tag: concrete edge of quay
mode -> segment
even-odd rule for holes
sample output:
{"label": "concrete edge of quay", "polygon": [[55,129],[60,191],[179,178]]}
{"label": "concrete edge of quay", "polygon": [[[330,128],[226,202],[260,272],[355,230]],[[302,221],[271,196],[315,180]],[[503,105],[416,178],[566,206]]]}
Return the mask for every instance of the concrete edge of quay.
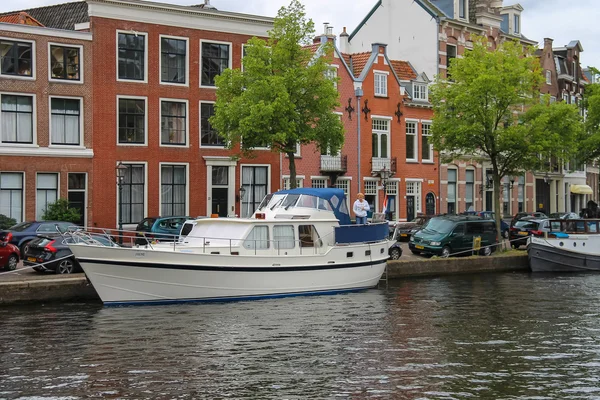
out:
{"label": "concrete edge of quay", "polygon": [[[388,261],[388,279],[399,279],[409,277],[431,277],[456,274],[462,274],[498,272],[525,271],[529,270],[527,253],[514,255],[498,255],[490,257],[477,256],[458,258],[436,258],[411,261],[406,260]],[[0,282],[0,305],[36,303],[77,301],[84,302],[100,302],[99,298],[94,288],[87,280],[85,275],[74,277],[55,276],[45,279],[25,279],[17,281]]]}

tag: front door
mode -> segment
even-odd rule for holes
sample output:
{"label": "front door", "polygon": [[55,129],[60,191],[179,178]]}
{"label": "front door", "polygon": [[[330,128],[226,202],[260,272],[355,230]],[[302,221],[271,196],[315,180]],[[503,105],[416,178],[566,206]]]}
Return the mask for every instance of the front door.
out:
{"label": "front door", "polygon": [[415,212],[415,196],[407,196],[407,220],[408,222],[412,221],[415,217],[414,210]]}
{"label": "front door", "polygon": [[550,184],[542,179],[536,179],[536,207],[535,211],[540,211],[547,214],[550,212]]}
{"label": "front door", "polygon": [[435,195],[432,193],[428,193],[426,196],[426,214],[429,215],[434,215],[435,213]]}
{"label": "front door", "polygon": [[212,214],[218,214],[219,217],[228,217],[228,188],[220,188],[212,187]]}

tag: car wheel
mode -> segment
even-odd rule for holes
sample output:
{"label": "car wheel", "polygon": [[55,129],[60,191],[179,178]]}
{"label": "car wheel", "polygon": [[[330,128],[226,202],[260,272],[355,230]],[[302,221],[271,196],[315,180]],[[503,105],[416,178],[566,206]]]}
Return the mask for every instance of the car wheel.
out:
{"label": "car wheel", "polygon": [[421,253],[420,251],[412,250],[411,251],[412,253],[416,255],[420,255]]}
{"label": "car wheel", "polygon": [[390,258],[393,260],[397,260],[401,257],[401,253],[400,249],[396,248],[392,248],[390,251]]}
{"label": "car wheel", "polygon": [[70,274],[74,272],[75,272],[76,268],[75,262],[72,258],[68,258],[60,261],[56,268],[56,273],[59,274]]}
{"label": "car wheel", "polygon": [[450,256],[451,252],[451,250],[449,246],[444,246],[441,253],[441,257],[444,258],[448,258]]}
{"label": "car wheel", "polygon": [[503,236],[505,239],[509,239],[509,233],[508,231],[504,231]]}
{"label": "car wheel", "polygon": [[480,254],[484,256],[491,256],[492,252],[492,246],[487,246],[482,249]]}
{"label": "car wheel", "polygon": [[29,249],[29,245],[30,241],[27,241],[23,243],[22,244],[20,248],[21,256],[23,258],[25,258],[25,254],[28,250]]}
{"label": "car wheel", "polygon": [[518,249],[520,246],[516,244],[511,244],[511,247],[514,249]]}
{"label": "car wheel", "polygon": [[18,258],[16,255],[12,254],[13,255],[10,255],[5,266],[6,270],[10,271],[14,271],[17,267],[18,262]]}

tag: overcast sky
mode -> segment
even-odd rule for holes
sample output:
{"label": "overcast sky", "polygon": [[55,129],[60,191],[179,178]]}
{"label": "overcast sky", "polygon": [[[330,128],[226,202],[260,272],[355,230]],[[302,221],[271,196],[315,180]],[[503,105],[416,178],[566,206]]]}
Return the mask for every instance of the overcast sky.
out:
{"label": "overcast sky", "polygon": [[[593,66],[600,67],[600,35],[600,24],[592,21],[600,21],[600,0],[504,0],[504,5],[521,4],[524,9],[522,16],[522,33],[527,37],[542,44],[545,37],[554,38],[554,47],[561,47],[573,40],[580,40],[584,50],[581,58],[582,66]],[[329,22],[334,28],[334,33],[339,34],[344,26],[351,32],[375,4],[377,0],[301,0],[306,7],[308,16],[314,20],[317,33],[322,33],[323,22]],[[289,4],[290,0],[211,0],[211,4],[220,10],[271,16],[275,16],[279,8]],[[10,11],[60,3],[65,0],[0,0],[0,12]],[[164,0],[160,2],[185,5],[198,4],[205,0]],[[410,62],[410,54],[405,58]]]}

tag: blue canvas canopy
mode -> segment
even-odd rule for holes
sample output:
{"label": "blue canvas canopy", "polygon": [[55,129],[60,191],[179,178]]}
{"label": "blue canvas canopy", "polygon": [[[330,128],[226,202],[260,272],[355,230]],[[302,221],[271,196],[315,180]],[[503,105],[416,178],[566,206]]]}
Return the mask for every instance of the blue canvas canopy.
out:
{"label": "blue canvas canopy", "polygon": [[339,221],[340,225],[349,225],[351,222],[346,202],[345,195],[342,189],[334,188],[297,188],[293,189],[279,191],[275,194],[285,194],[308,195],[314,196],[326,200],[331,207],[336,217]]}

